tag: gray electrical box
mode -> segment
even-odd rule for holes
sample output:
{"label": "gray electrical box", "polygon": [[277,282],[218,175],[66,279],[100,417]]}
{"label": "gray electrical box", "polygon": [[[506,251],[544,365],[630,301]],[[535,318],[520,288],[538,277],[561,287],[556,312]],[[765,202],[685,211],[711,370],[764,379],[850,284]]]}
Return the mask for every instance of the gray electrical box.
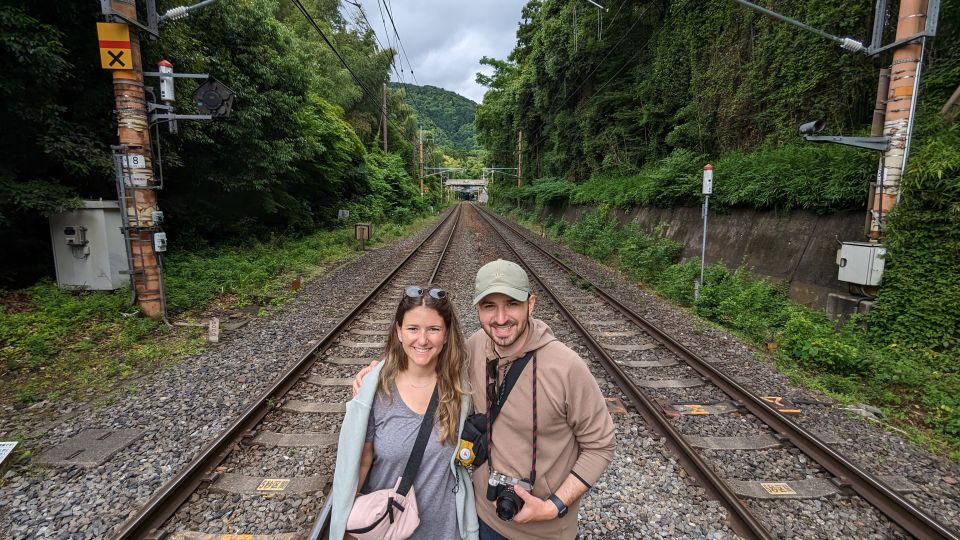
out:
{"label": "gray electrical box", "polygon": [[838,280],[850,283],[871,286],[876,286],[880,284],[885,264],[884,259],[886,251],[882,245],[874,243],[862,242],[844,242],[838,251],[837,262],[839,269]]}
{"label": "gray electrical box", "polygon": [[83,201],[83,208],[53,214],[49,220],[52,244],[58,285],[62,288],[94,290],[115,290],[129,283],[129,277],[125,273],[128,268],[126,247],[121,229],[122,223],[118,201]]}

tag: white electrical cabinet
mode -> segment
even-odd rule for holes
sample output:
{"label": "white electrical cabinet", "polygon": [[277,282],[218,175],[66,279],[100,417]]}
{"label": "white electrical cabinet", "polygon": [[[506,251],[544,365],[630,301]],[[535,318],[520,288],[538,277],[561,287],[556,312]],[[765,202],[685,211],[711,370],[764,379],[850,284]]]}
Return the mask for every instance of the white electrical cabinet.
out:
{"label": "white electrical cabinet", "polygon": [[129,276],[120,272],[126,272],[128,267],[126,246],[121,228],[122,222],[118,201],[83,201],[83,208],[53,214],[49,219],[53,251],[58,285],[62,288],[94,290],[115,290],[129,283]]}
{"label": "white electrical cabinet", "polygon": [[837,254],[837,262],[839,268],[838,280],[849,283],[870,286],[876,286],[880,284],[884,268],[884,258],[886,251],[882,245],[874,243],[862,242],[844,242]]}

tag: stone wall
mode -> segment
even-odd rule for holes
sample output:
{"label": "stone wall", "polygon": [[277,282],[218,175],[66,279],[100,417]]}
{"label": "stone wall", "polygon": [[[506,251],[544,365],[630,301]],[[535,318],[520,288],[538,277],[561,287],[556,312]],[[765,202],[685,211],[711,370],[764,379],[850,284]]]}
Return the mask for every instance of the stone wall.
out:
{"label": "stone wall", "polygon": [[[708,220],[706,259],[707,264],[721,261],[732,269],[743,263],[759,275],[777,282],[789,283],[791,297],[797,302],[816,308],[826,308],[828,293],[847,293],[847,284],[837,281],[836,253],[841,241],[863,241],[865,213],[859,210],[822,216],[804,211],[785,212],[726,209],[718,213],[711,210]],[[650,232],[660,223],[667,223],[666,236],[684,245],[683,260],[700,256],[703,224],[700,207],[685,207],[666,209],[639,206],[629,211],[617,211],[617,218],[624,223],[634,220]],[[567,207],[544,211],[573,223],[583,212],[593,210],[588,207]]]}

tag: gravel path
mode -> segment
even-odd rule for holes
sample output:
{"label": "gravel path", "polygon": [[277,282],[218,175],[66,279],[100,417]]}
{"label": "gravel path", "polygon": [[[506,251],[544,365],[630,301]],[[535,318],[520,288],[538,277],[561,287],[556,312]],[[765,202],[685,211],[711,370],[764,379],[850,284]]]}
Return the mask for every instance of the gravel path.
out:
{"label": "gravel path", "polygon": [[[287,367],[298,359],[358,301],[360,296],[395,266],[399,256],[426,235],[426,228],[408,239],[367,253],[305,286],[296,299],[270,317],[258,318],[201,354],[143,380],[138,390],[103,408],[83,408],[80,414],[62,420],[28,443],[38,453],[89,428],[139,428],[146,432],[104,464],[93,468],[33,467],[8,473],[0,497],[0,536],[12,538],[104,538],[194,457],[193,453],[218,434]],[[578,271],[627,302],[641,315],[660,324],[678,341],[721,364],[754,388],[799,399],[822,401],[828,405],[805,405],[798,420],[807,428],[839,436],[838,448],[877,474],[900,474],[922,487],[920,492],[908,496],[950,526],[960,529],[960,466],[948,460],[928,453],[863,418],[829,405],[829,398],[791,384],[762,353],[646,291],[613,272],[552,242],[529,234],[566,258]],[[585,498],[580,510],[582,539],[673,538],[733,538],[723,507],[707,497],[682,470],[664,444],[635,411],[614,415],[618,443],[614,463]],[[788,516],[776,533],[787,538],[885,538],[891,531],[872,528],[874,511],[856,498],[838,497],[787,504]],[[467,336],[479,328],[471,302],[475,270],[496,257],[513,258],[502,245],[485,237],[485,226],[470,212],[464,212],[464,228],[451,240],[452,259],[442,267],[437,282],[450,292]],[[309,514],[322,505],[323,496],[299,497],[277,495],[271,498],[212,493],[211,502],[234,508],[230,513],[197,512],[180,518],[196,530],[260,532],[290,513]],[[759,471],[786,472],[796,479],[819,474],[814,466],[801,461],[787,448],[729,454],[716,465],[723,476],[744,479]],[[223,466],[254,475],[270,462],[293,476],[328,456],[331,449],[291,449],[262,448],[228,458]],[[749,417],[733,414],[703,418],[681,417],[674,420],[682,432],[753,435],[766,432],[766,427]],[[558,336],[590,362],[590,354],[548,301],[537,305],[537,315],[551,325]],[[279,431],[303,419],[294,413],[274,412],[260,430]],[[724,399],[707,391],[657,389],[650,394],[670,400],[681,396]],[[604,394],[625,399],[602,370],[592,368]],[[315,373],[327,377],[350,376],[354,366],[317,366]],[[308,429],[320,432],[336,429],[336,416],[316,416]],[[629,360],[664,360],[663,350],[628,353]],[[784,512],[785,506],[753,501],[760,513]],[[683,370],[671,366],[656,372],[656,379],[682,376]]]}
{"label": "gravel path", "polygon": [[[654,322],[676,340],[703,357],[707,358],[761,395],[782,395],[796,403],[810,401],[815,403],[802,405],[802,414],[791,418],[807,429],[832,437],[838,450],[873,475],[902,475],[921,489],[916,492],[905,493],[906,497],[948,527],[960,532],[960,464],[933,454],[901,438],[897,433],[883,429],[882,421],[833,404],[832,399],[813,390],[797,386],[777,370],[767,354],[658,297],[614,271],[530,231],[525,236],[555,254],[582,275],[596,283],[645,318]],[[763,513],[787,516],[777,533],[783,537],[814,538],[887,538],[903,534],[900,530],[874,529],[865,516],[878,513],[861,500],[836,497],[831,499],[796,501],[789,504],[792,508],[786,511],[774,502],[750,501],[751,506]],[[768,431],[763,424],[748,417],[729,414],[705,417],[680,417],[674,421],[684,433],[727,435],[754,435]],[[733,478],[749,478],[757,468],[757,458],[747,458],[748,452],[726,453],[720,463],[721,475]],[[670,400],[690,399],[708,401],[727,398],[710,390],[649,389],[647,394]],[[777,471],[803,478],[821,475],[798,469],[793,462]],[[633,375],[644,373],[644,378],[670,378],[672,368],[658,368],[656,377],[650,377],[651,370],[627,370]],[[663,359],[644,356],[644,360]]]}
{"label": "gravel path", "polygon": [[[114,404],[101,408],[83,407],[78,414],[49,428],[45,433],[27,443],[37,455],[86,429],[103,428],[117,429],[138,428],[145,434],[98,467],[34,467],[7,473],[0,495],[0,530],[5,538],[101,538],[139,509],[150,496],[194,457],[194,452],[221,432],[290,365],[298,360],[358,302],[362,295],[394,268],[400,257],[429,233],[429,225],[407,239],[369,251],[305,285],[296,298],[268,317],[256,318],[236,332],[222,334],[220,343],[163,371],[143,379],[135,392],[120,396]],[[282,498],[276,498],[264,507],[282,505]],[[250,508],[260,503],[250,500]]]}

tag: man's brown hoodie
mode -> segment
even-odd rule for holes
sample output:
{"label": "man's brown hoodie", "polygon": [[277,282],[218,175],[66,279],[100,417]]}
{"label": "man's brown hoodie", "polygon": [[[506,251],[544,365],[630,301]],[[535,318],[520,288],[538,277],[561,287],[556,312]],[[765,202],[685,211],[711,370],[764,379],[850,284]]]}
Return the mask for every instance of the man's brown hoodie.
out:
{"label": "man's brown hoodie", "polygon": [[[511,364],[528,351],[537,350],[537,444],[536,477],[533,494],[543,500],[554,493],[571,472],[589,487],[596,482],[612,460],[614,449],[614,428],[603,397],[596,381],[580,356],[558,340],[545,322],[530,317],[523,349],[516,357],[499,358],[500,382]],[[576,536],[579,500],[572,504],[565,518],[522,524],[500,520],[486,497],[489,468],[516,478],[528,478],[531,472],[533,420],[532,361],[524,369],[493,426],[493,447],[491,460],[476,469],[473,478],[479,519],[510,540],[537,539],[552,540],[571,539]],[[486,412],[486,362],[498,356],[489,337],[481,329],[468,339],[467,346],[471,361],[470,378],[474,406],[478,412]]]}

